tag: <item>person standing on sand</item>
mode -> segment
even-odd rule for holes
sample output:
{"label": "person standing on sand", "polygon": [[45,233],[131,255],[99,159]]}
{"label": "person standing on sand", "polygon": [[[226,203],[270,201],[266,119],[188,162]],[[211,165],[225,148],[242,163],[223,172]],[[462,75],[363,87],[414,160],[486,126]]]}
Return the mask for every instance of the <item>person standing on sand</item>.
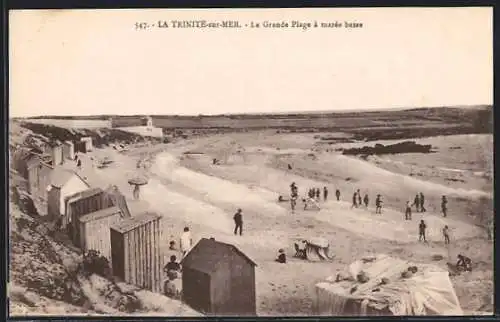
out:
{"label": "person standing on sand", "polygon": [[191,233],[189,227],[185,227],[183,232],[180,238],[180,246],[182,254],[182,257],[184,257],[190,249],[192,245],[192,238]]}
{"label": "person standing on sand", "polygon": [[414,201],[412,205],[413,206],[415,206],[416,210],[416,212],[419,212],[421,209],[420,197],[418,193],[417,193],[414,199]]}
{"label": "person standing on sand", "polygon": [[354,192],[352,199],[352,204],[351,208],[358,207],[357,202],[358,198],[357,197],[357,192]]}
{"label": "person standing on sand", "polygon": [[363,200],[366,208],[368,208],[369,201],[369,197],[368,194],[365,194],[364,198]]}
{"label": "person standing on sand", "polygon": [[422,212],[426,212],[425,205],[424,207],[425,198],[423,193],[421,191],[420,193],[420,199],[419,197],[420,205],[420,211]]}
{"label": "person standing on sand", "polygon": [[449,229],[447,225],[445,225],[442,231],[443,232],[444,242],[446,244],[450,244],[449,231]]}
{"label": "person standing on sand", "polygon": [[427,226],[426,225],[424,221],[425,220],[421,220],[419,226],[419,241],[427,242],[426,240],[426,236],[425,234]]}
{"label": "person standing on sand", "polygon": [[326,186],[323,188],[323,197],[324,201],[327,201],[328,195],[328,190]]}
{"label": "person standing on sand", "polygon": [[341,194],[339,189],[336,189],[335,195],[336,194],[337,201],[340,201],[340,196]]}
{"label": "person standing on sand", "polygon": [[446,196],[443,195],[442,197],[441,206],[442,214],[443,212],[443,217],[447,217],[447,204],[448,202]]}
{"label": "person standing on sand", "polygon": [[78,157],[77,162],[77,166],[80,171],[82,167],[82,165],[81,159],[79,159]]}
{"label": "person standing on sand", "polygon": [[319,188],[316,188],[315,195],[317,201],[321,200],[320,199],[321,193]]}
{"label": "person standing on sand", "polygon": [[239,231],[240,237],[242,234],[243,221],[242,216],[242,210],[240,209],[239,208],[233,217],[235,224],[234,234],[237,235],[238,229]]}
{"label": "person standing on sand", "polygon": [[296,204],[297,197],[296,196],[292,194],[290,200],[290,202],[292,213],[294,213]]}
{"label": "person standing on sand", "polygon": [[376,214],[381,214],[382,212],[381,213],[382,208],[382,204],[381,195],[379,194],[378,193],[375,201],[376,209]]}
{"label": "person standing on sand", "polygon": [[411,220],[412,218],[412,211],[411,206],[409,201],[407,201],[406,204],[405,216],[405,220]]}
{"label": "person standing on sand", "polygon": [[358,205],[361,206],[362,204],[362,199],[360,191],[360,189],[357,190]]}

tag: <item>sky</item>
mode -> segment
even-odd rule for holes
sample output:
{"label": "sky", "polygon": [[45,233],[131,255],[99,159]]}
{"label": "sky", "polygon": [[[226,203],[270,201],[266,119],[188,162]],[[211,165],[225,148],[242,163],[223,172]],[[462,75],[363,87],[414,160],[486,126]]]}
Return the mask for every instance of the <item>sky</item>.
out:
{"label": "sky", "polygon": [[[251,9],[169,10],[165,9],[103,10],[11,10],[9,18],[9,77],[10,117],[18,117],[46,115],[145,114],[208,115],[212,114],[311,111],[329,111],[488,104],[493,104],[493,47],[492,8],[409,8]],[[136,23],[143,22],[154,24],[160,20],[205,20],[209,21],[238,20],[242,28],[228,29],[163,28],[136,29]],[[346,22],[363,23],[363,28],[262,28],[263,22],[293,22],[337,22],[342,25]],[[261,28],[245,27],[252,22],[261,24]]]}

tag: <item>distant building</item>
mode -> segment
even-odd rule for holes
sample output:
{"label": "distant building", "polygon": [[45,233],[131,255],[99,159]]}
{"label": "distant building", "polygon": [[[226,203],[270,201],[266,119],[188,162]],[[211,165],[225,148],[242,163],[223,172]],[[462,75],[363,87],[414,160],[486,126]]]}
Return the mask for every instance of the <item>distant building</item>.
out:
{"label": "distant building", "polygon": [[183,270],[182,277],[182,288],[183,300],[193,308],[208,315],[243,316],[256,316],[255,263],[235,246],[210,239],[202,238],[181,262]]}
{"label": "distant building", "polygon": [[55,167],[51,174],[50,184],[48,188],[48,200],[47,209],[50,216],[56,217],[65,215],[65,198],[78,192],[84,191],[90,187],[88,183],[75,172],[58,167]]}

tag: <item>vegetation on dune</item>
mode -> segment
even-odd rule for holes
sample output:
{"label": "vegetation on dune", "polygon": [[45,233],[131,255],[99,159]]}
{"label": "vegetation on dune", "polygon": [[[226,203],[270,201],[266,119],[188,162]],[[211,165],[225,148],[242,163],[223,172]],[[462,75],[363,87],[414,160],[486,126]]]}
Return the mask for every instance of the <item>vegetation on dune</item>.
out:
{"label": "vegetation on dune", "polygon": [[39,135],[43,134],[48,140],[53,141],[58,140],[62,142],[69,140],[70,141],[78,141],[83,137],[91,137],[94,146],[98,148],[109,145],[111,143],[119,141],[128,144],[138,142],[143,142],[147,140],[151,140],[160,142],[160,139],[152,138],[147,139],[140,135],[116,129],[107,129],[105,128],[97,130],[80,129],[76,130],[72,130],[50,125],[36,123],[24,122],[20,124],[21,126],[30,130],[34,133]]}
{"label": "vegetation on dune", "polygon": [[342,154],[347,155],[380,155],[387,154],[410,153],[432,153],[432,145],[424,145],[418,144],[414,141],[406,141],[390,145],[376,144],[372,147],[370,146],[366,146],[359,148],[352,148],[343,150]]}

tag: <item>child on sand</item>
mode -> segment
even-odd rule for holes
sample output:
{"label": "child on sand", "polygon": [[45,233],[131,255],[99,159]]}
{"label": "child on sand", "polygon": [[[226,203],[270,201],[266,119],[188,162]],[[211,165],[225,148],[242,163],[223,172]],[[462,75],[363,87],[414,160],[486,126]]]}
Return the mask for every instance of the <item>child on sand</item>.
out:
{"label": "child on sand", "polygon": [[421,220],[419,226],[419,241],[427,242],[426,241],[426,234],[425,234],[427,226],[426,225],[424,221],[425,220]]}
{"label": "child on sand", "polygon": [[411,206],[409,201],[407,201],[406,204],[405,216],[405,220],[411,220],[412,218],[412,211]]}
{"label": "child on sand", "polygon": [[443,233],[444,240],[445,244],[450,244],[449,231],[449,229],[447,225],[445,225],[442,231]]}
{"label": "child on sand", "polygon": [[279,249],[278,254],[279,252],[278,259],[277,257],[276,262],[281,263],[286,263],[286,256],[283,249]]}
{"label": "child on sand", "polygon": [[363,200],[366,208],[368,208],[369,201],[369,197],[368,194],[365,194],[364,198]]}

